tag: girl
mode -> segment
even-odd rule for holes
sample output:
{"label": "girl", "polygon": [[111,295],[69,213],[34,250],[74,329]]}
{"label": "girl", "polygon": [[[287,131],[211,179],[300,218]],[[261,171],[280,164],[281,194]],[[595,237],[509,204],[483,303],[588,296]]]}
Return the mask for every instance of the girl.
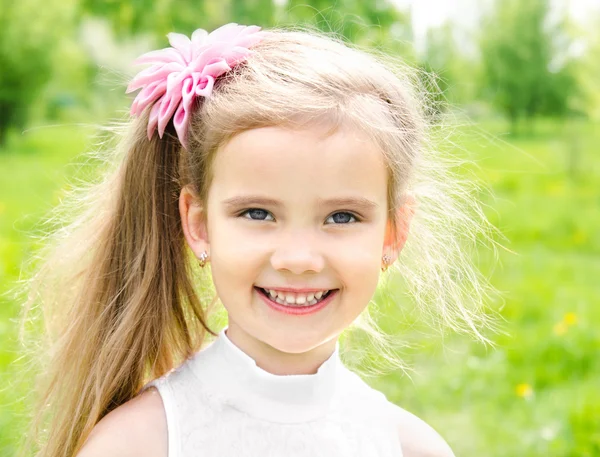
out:
{"label": "girl", "polygon": [[[134,78],[127,91],[140,90],[132,104],[132,119],[102,179],[73,200],[81,210],[70,225],[58,232],[47,259],[35,277],[26,311],[39,297],[46,308],[48,332],[52,342],[50,362],[42,365],[46,380],[32,434],[39,437],[43,415],[51,411],[37,455],[47,457],[70,456],[279,456],[442,457],[454,455],[446,443],[430,426],[386,399],[341,362],[341,333],[360,327],[382,340],[367,312],[383,271],[393,264],[416,299],[456,329],[472,329],[481,339],[479,306],[490,286],[480,277],[457,241],[459,236],[485,234],[485,217],[434,151],[427,147],[425,106],[404,68],[316,31],[272,29],[227,24],[209,34],[199,28],[191,37],[169,33],[171,47],[143,55],[137,63],[153,64]],[[227,325],[220,330],[208,321],[214,317],[217,298],[227,312]],[[206,285],[213,285],[217,296],[205,300]],[[468,208],[475,208],[477,217],[468,216]]]}

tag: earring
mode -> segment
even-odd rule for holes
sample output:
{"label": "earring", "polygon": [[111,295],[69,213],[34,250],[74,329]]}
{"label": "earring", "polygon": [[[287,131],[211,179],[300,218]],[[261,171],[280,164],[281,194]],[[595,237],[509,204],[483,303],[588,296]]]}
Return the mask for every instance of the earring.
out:
{"label": "earring", "polygon": [[387,270],[389,265],[388,265],[391,260],[391,259],[388,254],[385,254],[382,258],[384,264],[385,265],[381,267],[381,271],[384,272]]}
{"label": "earring", "polygon": [[205,251],[204,251],[200,254],[200,258],[199,265],[203,268],[206,264],[209,257],[208,253]]}

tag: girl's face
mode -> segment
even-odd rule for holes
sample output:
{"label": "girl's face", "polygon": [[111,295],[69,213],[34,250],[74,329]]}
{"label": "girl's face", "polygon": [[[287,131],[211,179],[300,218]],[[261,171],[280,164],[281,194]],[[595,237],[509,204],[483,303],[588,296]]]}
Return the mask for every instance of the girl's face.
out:
{"label": "girl's face", "polygon": [[[311,352],[330,355],[339,334],[354,321],[368,304],[376,289],[384,252],[394,256],[384,243],[387,225],[387,171],[381,151],[357,130],[343,129],[326,138],[322,129],[292,130],[280,127],[268,127],[243,132],[220,148],[213,163],[213,180],[208,194],[207,225],[202,225],[199,207],[187,215],[192,235],[186,237],[197,257],[204,250],[210,253],[211,269],[216,290],[229,316],[227,336],[249,354],[267,353],[274,357]],[[261,297],[257,287],[269,289],[291,288],[300,289],[338,290],[329,304],[315,313],[304,315],[293,315],[274,310]]]}

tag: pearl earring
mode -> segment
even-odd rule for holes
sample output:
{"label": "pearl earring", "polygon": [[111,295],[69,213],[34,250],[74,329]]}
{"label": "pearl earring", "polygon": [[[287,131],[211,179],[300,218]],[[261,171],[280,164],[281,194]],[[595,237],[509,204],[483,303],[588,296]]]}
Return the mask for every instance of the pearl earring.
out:
{"label": "pearl earring", "polygon": [[199,265],[203,268],[206,264],[209,257],[208,253],[205,251],[204,251],[200,254],[200,258]]}
{"label": "pearl earring", "polygon": [[382,258],[384,264],[381,268],[381,271],[384,272],[388,269],[389,264],[391,260],[391,257],[387,254],[385,254]]}

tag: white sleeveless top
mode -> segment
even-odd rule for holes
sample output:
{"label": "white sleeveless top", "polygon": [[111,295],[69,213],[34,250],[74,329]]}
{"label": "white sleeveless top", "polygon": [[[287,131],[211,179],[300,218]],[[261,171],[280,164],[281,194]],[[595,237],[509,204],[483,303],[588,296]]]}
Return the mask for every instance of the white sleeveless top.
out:
{"label": "white sleeveless top", "polygon": [[402,457],[398,421],[394,419],[398,407],[388,401],[384,394],[372,388],[357,375],[343,365],[339,356],[339,341],[331,357],[321,365],[316,374],[302,375],[274,375],[258,367],[253,359],[234,344],[225,334],[226,327],[210,345],[199,351],[177,368],[145,385],[142,391],[153,385],[159,390],[165,408],[168,432],[168,457]]}

